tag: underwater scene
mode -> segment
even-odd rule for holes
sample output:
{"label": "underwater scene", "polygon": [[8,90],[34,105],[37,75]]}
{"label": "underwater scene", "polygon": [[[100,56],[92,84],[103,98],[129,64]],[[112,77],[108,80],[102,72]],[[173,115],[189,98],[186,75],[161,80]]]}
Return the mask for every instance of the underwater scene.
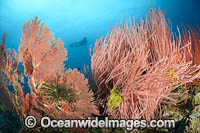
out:
{"label": "underwater scene", "polygon": [[169,133],[200,133],[200,7],[200,0],[93,0],[0,0],[0,34],[1,38],[0,43],[0,133],[98,133]]}

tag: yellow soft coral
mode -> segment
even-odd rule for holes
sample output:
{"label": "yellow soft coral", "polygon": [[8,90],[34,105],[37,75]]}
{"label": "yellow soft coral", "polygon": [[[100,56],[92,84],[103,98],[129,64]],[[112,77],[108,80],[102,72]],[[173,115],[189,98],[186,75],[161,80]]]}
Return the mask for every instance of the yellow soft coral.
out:
{"label": "yellow soft coral", "polygon": [[113,88],[111,91],[108,103],[107,105],[111,108],[111,110],[115,109],[117,107],[122,103],[123,99],[121,96],[119,91],[117,90],[115,89],[117,88]]}
{"label": "yellow soft coral", "polygon": [[178,80],[175,74],[175,72],[174,68],[171,68],[168,70],[169,74],[169,78],[172,84],[175,80],[177,84],[178,82]]}

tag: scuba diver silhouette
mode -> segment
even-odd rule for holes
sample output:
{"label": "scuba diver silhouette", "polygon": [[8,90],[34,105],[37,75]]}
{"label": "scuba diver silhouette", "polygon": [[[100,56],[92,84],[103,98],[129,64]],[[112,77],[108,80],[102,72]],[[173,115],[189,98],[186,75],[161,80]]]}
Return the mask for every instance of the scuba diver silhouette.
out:
{"label": "scuba diver silhouette", "polygon": [[70,47],[74,47],[83,46],[87,44],[87,38],[85,36],[81,41],[70,44]]}

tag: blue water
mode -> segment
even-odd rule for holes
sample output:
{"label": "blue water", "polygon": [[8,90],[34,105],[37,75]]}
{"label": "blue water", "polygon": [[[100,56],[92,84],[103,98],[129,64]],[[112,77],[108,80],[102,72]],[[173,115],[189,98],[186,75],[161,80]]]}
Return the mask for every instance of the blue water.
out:
{"label": "blue water", "polygon": [[[0,36],[5,32],[7,32],[6,45],[7,48],[13,48],[17,50],[20,43],[20,38],[22,34],[22,27],[25,22],[37,16],[50,28],[52,32],[54,32],[56,38],[59,37],[61,38],[68,52],[68,60],[66,63],[66,68],[78,68],[82,69],[84,64],[88,65],[90,61],[89,49],[90,45],[94,45],[95,41],[102,36],[106,35],[107,32],[111,30],[114,25],[119,23],[122,17],[125,22],[129,17],[133,18],[134,17],[136,21],[143,18],[148,12],[150,7],[156,8],[160,7],[165,13],[166,18],[169,19],[173,27],[173,31],[176,31],[176,26],[186,25],[184,26],[190,25],[195,27],[200,26],[200,0],[0,0]],[[70,44],[81,40],[85,37],[87,37],[87,45],[79,47],[71,48]]]}

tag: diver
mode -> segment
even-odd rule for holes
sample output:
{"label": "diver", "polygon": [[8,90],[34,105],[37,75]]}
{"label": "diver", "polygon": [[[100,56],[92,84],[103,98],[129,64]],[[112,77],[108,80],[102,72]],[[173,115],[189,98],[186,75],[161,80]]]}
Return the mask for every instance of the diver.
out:
{"label": "diver", "polygon": [[87,38],[85,36],[81,41],[70,44],[70,47],[74,47],[83,46],[87,44]]}

